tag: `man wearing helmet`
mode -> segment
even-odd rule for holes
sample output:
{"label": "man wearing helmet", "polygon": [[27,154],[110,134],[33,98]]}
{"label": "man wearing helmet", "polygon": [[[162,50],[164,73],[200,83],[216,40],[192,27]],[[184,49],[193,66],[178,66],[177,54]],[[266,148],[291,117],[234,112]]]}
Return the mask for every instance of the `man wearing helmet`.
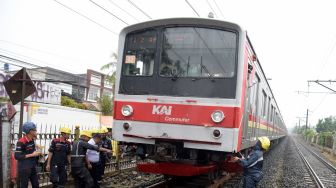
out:
{"label": "man wearing helmet", "polygon": [[[112,150],[112,143],[110,139],[106,137],[109,131],[108,131],[107,127],[103,126],[101,129],[101,141],[102,147],[107,149]],[[101,176],[101,178],[104,174],[106,164],[107,160],[108,162],[112,157],[111,153],[101,152],[100,151],[100,156],[101,166],[100,170]]]}
{"label": "man wearing helmet", "polygon": [[267,151],[269,149],[270,145],[270,140],[266,137],[259,137],[257,142],[252,152],[249,154],[247,158],[242,157],[242,158],[237,157],[233,157],[232,161],[239,162],[239,163],[244,169],[244,183],[243,187],[246,188],[255,188],[260,180],[263,178],[262,168],[263,166],[263,152]]}
{"label": "man wearing helmet", "polygon": [[18,173],[19,183],[18,187],[21,188],[27,188],[29,180],[31,181],[32,187],[33,188],[38,188],[39,186],[36,167],[37,165],[38,158],[41,154],[41,152],[40,151],[36,151],[36,148],[34,140],[37,136],[36,129],[36,125],[32,122],[27,122],[23,124],[23,130],[24,136],[18,140],[15,153],[15,159],[18,160]]}
{"label": "man wearing helmet", "polygon": [[[100,152],[99,152],[95,150],[88,149],[86,154],[88,167],[92,178],[93,178],[94,186],[95,188],[99,188],[100,187],[100,183],[99,182],[101,179],[100,168],[101,170]],[[92,136],[92,138],[87,142],[90,144],[98,147],[101,146],[101,134],[99,129],[95,128],[91,130]]]}
{"label": "man wearing helmet", "polygon": [[61,127],[60,130],[61,137],[60,138],[56,138],[52,140],[49,150],[48,159],[46,169],[47,171],[51,171],[50,175],[50,179],[53,184],[53,188],[58,188],[65,187],[65,185],[67,181],[67,174],[66,170],[68,165],[70,165],[70,156],[71,146],[69,140],[68,142],[69,135],[70,137],[71,132],[70,128],[66,127]]}
{"label": "man wearing helmet", "polygon": [[71,173],[75,181],[75,187],[78,188],[89,188],[93,187],[93,180],[87,168],[85,167],[86,163],[86,157],[87,149],[98,151],[111,152],[111,150],[110,150],[96,146],[89,144],[88,142],[92,136],[91,132],[87,130],[83,130],[80,134],[80,138],[78,141],[74,141],[72,145],[71,158]]}

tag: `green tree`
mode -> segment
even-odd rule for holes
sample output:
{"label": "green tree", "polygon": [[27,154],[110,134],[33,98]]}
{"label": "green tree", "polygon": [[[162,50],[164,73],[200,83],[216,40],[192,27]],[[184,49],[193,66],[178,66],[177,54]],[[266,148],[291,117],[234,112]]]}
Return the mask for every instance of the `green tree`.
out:
{"label": "green tree", "polygon": [[317,135],[316,134],[316,131],[312,129],[306,129],[308,130],[304,130],[302,133],[303,136],[309,140],[311,140],[313,136]]}
{"label": "green tree", "polygon": [[103,95],[98,101],[99,101],[99,106],[100,104],[102,114],[105,115],[112,115],[113,110],[113,106],[111,97],[107,95]]}
{"label": "green tree", "polygon": [[106,70],[108,71],[107,76],[107,80],[114,85],[115,84],[116,74],[116,66],[118,57],[116,53],[113,52],[111,56],[112,57],[112,61],[106,64],[101,67],[101,70]]}
{"label": "green tree", "polygon": [[319,119],[317,124],[316,127],[316,131],[320,133],[321,132],[336,132],[336,117],[330,116],[329,117],[321,119]]}

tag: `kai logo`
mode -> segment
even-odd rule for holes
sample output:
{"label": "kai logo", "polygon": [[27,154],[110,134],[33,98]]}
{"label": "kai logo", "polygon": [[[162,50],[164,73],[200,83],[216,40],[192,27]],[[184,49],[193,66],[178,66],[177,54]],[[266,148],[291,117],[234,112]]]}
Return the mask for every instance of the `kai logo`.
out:
{"label": "kai logo", "polygon": [[158,105],[153,105],[152,114],[163,115],[171,115],[172,107],[173,106]]}

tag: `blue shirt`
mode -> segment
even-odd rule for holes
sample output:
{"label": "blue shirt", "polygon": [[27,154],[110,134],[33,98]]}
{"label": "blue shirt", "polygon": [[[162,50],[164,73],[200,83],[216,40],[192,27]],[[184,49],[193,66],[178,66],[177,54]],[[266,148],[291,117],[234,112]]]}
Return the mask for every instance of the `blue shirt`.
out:
{"label": "blue shirt", "polygon": [[34,140],[30,140],[26,135],[18,140],[15,153],[15,159],[18,160],[18,168],[21,169],[33,168],[37,166],[38,157],[30,157],[28,158],[24,157],[28,154],[31,154],[36,151],[35,144]]}
{"label": "blue shirt", "polygon": [[244,175],[254,175],[258,176],[262,173],[263,161],[263,153],[261,150],[257,149],[256,149],[251,152],[251,153],[247,158],[239,160],[239,164],[244,168]]}

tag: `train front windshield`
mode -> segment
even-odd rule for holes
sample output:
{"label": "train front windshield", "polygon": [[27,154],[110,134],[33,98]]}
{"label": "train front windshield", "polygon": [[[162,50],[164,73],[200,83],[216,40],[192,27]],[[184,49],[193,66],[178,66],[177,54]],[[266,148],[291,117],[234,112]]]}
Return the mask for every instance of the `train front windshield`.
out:
{"label": "train front windshield", "polygon": [[170,27],[166,28],[160,28],[127,34],[125,45],[120,83],[119,93],[123,94],[140,95],[186,96],[211,98],[215,97],[220,98],[235,98],[235,93],[237,65],[237,51],[238,36],[237,32],[210,28],[188,27]]}

